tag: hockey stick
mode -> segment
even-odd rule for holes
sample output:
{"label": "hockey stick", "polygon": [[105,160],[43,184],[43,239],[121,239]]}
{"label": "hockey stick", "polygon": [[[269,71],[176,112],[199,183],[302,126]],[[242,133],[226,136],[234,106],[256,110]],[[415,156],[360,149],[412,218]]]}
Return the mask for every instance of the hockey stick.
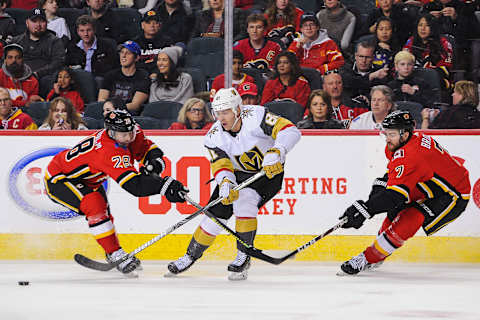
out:
{"label": "hockey stick", "polygon": [[[113,262],[99,262],[91,259],[83,255],[79,254],[74,254],[74,260],[81,265],[88,268],[100,271],[108,271],[114,268],[123,262],[129,259],[166,236],[186,223],[220,202],[223,199],[219,197],[203,207],[199,206],[197,211],[169,228],[165,231],[121,258]],[[236,190],[241,190],[260,178],[266,173],[262,170],[241,183],[234,188]],[[189,198],[185,193],[184,197],[188,201]]]}
{"label": "hockey stick", "polygon": [[[347,219],[346,217],[344,218],[338,223],[322,234],[318,236],[301,246],[286,255],[282,257],[273,257],[266,254],[261,250],[256,248],[252,245],[246,243],[236,232],[232,230],[226,225],[222,222],[216,217],[208,211],[205,211],[205,214],[219,226],[223,229],[230,234],[244,246],[244,253],[260,260],[273,264],[278,265],[292,257],[298,253],[304,250],[331,233],[336,230],[340,228],[346,223]],[[187,196],[184,197],[189,203],[198,208],[202,207]]]}

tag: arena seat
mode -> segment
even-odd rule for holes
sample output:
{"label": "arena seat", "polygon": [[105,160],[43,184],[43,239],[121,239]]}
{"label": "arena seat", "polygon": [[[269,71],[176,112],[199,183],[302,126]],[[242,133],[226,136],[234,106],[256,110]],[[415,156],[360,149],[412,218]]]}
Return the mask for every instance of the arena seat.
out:
{"label": "arena seat", "polygon": [[320,10],[321,6],[321,1],[317,0],[293,0],[293,4],[294,2],[296,6],[301,9],[305,12],[312,12],[316,13]]}
{"label": "arena seat", "polygon": [[192,38],[187,47],[186,63],[185,65],[189,68],[193,67],[201,69],[205,75],[207,79],[212,79],[224,72],[224,39],[209,37]]}
{"label": "arena seat", "polygon": [[158,101],[156,102],[152,102],[144,105],[144,108],[140,116],[147,117],[152,117],[158,119],[168,120],[172,122],[176,121],[180,109],[181,109],[182,105],[181,103],[170,101]]}
{"label": "arena seat", "polygon": [[422,122],[422,118],[421,111],[423,110],[423,106],[420,104],[415,102],[403,101],[396,101],[395,103],[397,106],[397,110],[409,111],[411,113],[414,118],[416,122],[416,128],[420,130]]}
{"label": "arena seat", "polygon": [[140,23],[142,17],[140,13],[136,10],[131,8],[112,8],[112,11],[115,16],[118,23],[119,29],[119,39],[114,39],[119,43],[123,42],[127,40],[130,40],[134,38],[142,32]]}
{"label": "arena seat", "polygon": [[190,74],[192,78],[195,93],[202,92],[207,90],[206,83],[206,79],[205,75],[201,69],[200,68],[190,67],[184,67],[182,68],[178,68],[179,72],[184,72]]}
{"label": "arena seat", "polygon": [[28,107],[23,107],[22,110],[32,118],[37,125],[38,126],[40,126],[48,116],[50,104],[49,102],[37,101],[38,102],[34,102],[30,103]]}
{"label": "arena seat", "polygon": [[26,21],[31,11],[29,10],[22,9],[18,8],[6,8],[5,11],[7,13],[15,20],[15,35],[18,35],[26,31]]}
{"label": "arena seat", "polygon": [[308,81],[310,86],[311,90],[320,89],[322,89],[323,85],[322,75],[321,74],[318,70],[311,68],[302,67],[301,69],[304,76]]}
{"label": "arena seat", "polygon": [[275,101],[271,102],[265,103],[265,107],[269,109],[269,111],[288,119],[295,124],[302,119],[305,111],[305,108],[301,105],[295,102],[289,101]]}
{"label": "arena seat", "polygon": [[105,102],[93,102],[85,105],[84,113],[84,117],[88,117],[103,121],[103,103]]}
{"label": "arena seat", "polygon": [[95,79],[92,73],[86,71],[82,69],[73,69],[73,78],[77,85],[78,90],[83,98],[85,103],[89,103],[97,101],[98,91]]}
{"label": "arena seat", "polygon": [[104,123],[101,120],[90,117],[85,117],[85,115],[82,119],[86,126],[90,129],[101,129],[104,127]]}
{"label": "arena seat", "polygon": [[432,103],[433,102],[440,102],[442,101],[441,96],[441,80],[439,75],[438,72],[432,69],[421,68],[415,69],[413,73],[414,75],[423,79],[430,85],[432,89],[433,95],[431,98]]}
{"label": "arena seat", "polygon": [[142,129],[147,129],[145,130],[154,129],[166,129],[168,128],[170,124],[168,120],[160,120],[152,117],[142,116],[134,116],[134,120],[139,124]]}
{"label": "arena seat", "polygon": [[261,70],[254,68],[243,68],[242,67],[241,72],[245,73],[253,78],[258,90],[259,95],[261,96],[262,92],[267,80],[266,79],[263,75],[263,73]]}
{"label": "arena seat", "polygon": [[65,19],[71,35],[71,39],[78,39],[78,36],[76,30],[76,21],[79,16],[85,13],[85,11],[80,9],[72,8],[59,8],[57,12],[58,17],[62,17]]}

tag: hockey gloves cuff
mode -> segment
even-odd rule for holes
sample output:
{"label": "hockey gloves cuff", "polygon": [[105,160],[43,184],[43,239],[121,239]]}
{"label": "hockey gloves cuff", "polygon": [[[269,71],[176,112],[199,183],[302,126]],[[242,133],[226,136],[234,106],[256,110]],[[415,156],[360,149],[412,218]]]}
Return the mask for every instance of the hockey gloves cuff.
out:
{"label": "hockey gloves cuff", "polygon": [[173,177],[166,176],[163,180],[163,185],[160,192],[161,195],[165,195],[168,201],[171,202],[185,202],[184,195],[183,197],[184,194],[189,192],[189,190],[185,187],[184,187],[182,183],[172,178]]}
{"label": "hockey gloves cuff", "polygon": [[283,172],[283,166],[281,162],[281,152],[279,149],[275,148],[270,148],[272,149],[267,150],[263,162],[263,169],[265,172],[266,176],[271,180],[274,176]]}
{"label": "hockey gloves cuff", "polygon": [[368,212],[368,208],[365,203],[365,202],[361,200],[357,200],[349,207],[348,207],[344,213],[339,219],[344,219],[342,218],[347,217],[346,223],[342,225],[342,228],[352,228],[359,229],[367,218],[371,218],[373,216]]}
{"label": "hockey gloves cuff", "polygon": [[240,191],[232,189],[237,185],[235,183],[226,178],[224,178],[219,187],[219,195],[222,199],[221,203],[224,205],[229,205],[231,204],[239,198],[239,192]]}
{"label": "hockey gloves cuff", "polygon": [[144,170],[146,174],[155,174],[159,176],[161,176],[161,175],[165,168],[165,163],[162,157],[158,157],[150,160],[147,159],[144,164]]}

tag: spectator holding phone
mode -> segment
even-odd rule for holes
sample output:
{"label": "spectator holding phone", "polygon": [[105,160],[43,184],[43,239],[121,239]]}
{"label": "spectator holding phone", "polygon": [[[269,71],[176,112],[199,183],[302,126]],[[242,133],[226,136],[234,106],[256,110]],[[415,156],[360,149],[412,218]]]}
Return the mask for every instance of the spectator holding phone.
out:
{"label": "spectator holding phone", "polygon": [[87,128],[82,121],[80,115],[76,111],[71,102],[67,99],[63,97],[56,97],[50,104],[49,113],[43,124],[39,128],[38,130],[87,130]]}

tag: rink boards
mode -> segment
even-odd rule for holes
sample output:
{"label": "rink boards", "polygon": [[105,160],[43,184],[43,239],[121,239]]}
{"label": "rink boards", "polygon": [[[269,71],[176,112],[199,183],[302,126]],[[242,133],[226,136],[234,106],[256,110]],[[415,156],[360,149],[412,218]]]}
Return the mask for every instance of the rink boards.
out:
{"label": "rink boards", "polygon": [[[384,174],[386,166],[384,151],[385,142],[376,132],[359,132],[311,131],[304,132],[301,141],[287,157],[283,188],[277,196],[259,211],[259,227],[256,246],[262,249],[292,250],[331,227],[342,213],[354,200],[367,198],[374,178]],[[0,135],[2,147],[0,188],[3,201],[3,209],[0,215],[0,259],[69,259],[78,252],[101,259],[102,253],[90,234],[84,219],[50,201],[45,194],[42,180],[45,168],[52,156],[64,148],[72,146],[82,139],[83,132],[53,134],[48,132],[21,133],[4,131]],[[479,160],[480,130],[474,131],[428,132],[453,155],[463,158],[469,171],[473,192],[467,210],[455,221],[433,236],[427,238],[422,231],[392,256],[392,260],[415,262],[480,262],[480,167]],[[171,204],[158,196],[137,199],[110,180],[107,187],[111,209],[122,245],[129,251],[149,240],[194,211],[194,207],[184,204]],[[199,199],[200,204],[206,204],[214,184],[205,184],[211,177],[210,166],[203,147],[203,133],[147,131],[148,136],[162,148],[168,158],[166,173],[187,184],[193,199]],[[358,252],[371,243],[384,216],[380,215],[369,221],[361,230],[342,230],[322,240],[297,256],[297,260],[342,260]],[[173,259],[183,254],[193,232],[200,221],[200,217],[163,239],[139,255],[144,259]],[[234,254],[234,240],[226,235],[220,235],[206,255],[205,259],[230,259]]]}

